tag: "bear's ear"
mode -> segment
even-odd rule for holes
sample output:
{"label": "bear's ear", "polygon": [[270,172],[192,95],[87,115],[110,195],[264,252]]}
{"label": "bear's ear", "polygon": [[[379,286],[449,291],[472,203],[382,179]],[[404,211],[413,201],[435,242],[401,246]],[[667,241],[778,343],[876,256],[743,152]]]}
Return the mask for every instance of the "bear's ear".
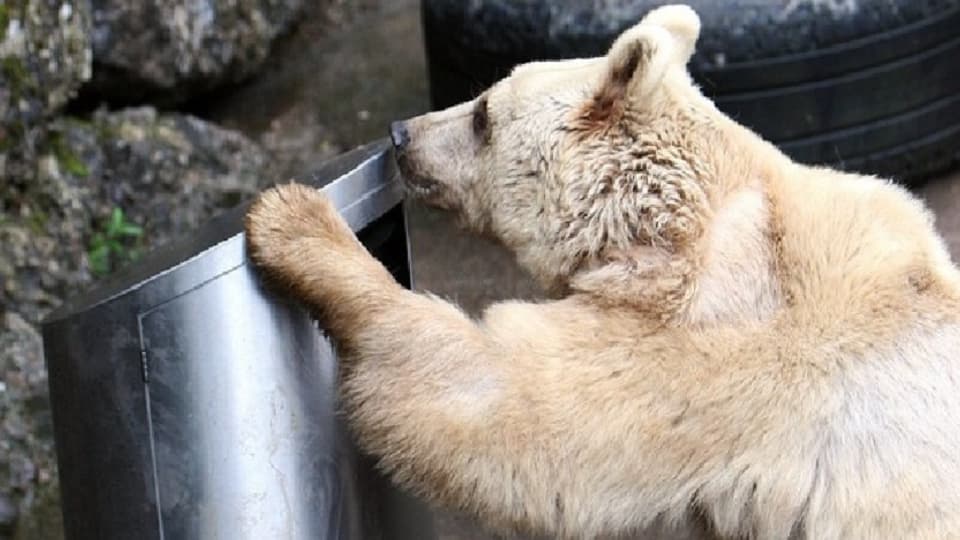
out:
{"label": "bear's ear", "polygon": [[674,55],[673,60],[682,65],[686,65],[693,53],[701,30],[701,22],[699,17],[693,9],[686,5],[666,5],[650,11],[641,21],[638,26],[642,25],[659,27],[667,31],[670,35]]}
{"label": "bear's ear", "polygon": [[690,7],[681,5],[671,5],[658,8],[648,13],[638,24],[622,33],[611,47],[607,57],[607,65],[605,77],[594,100],[591,117],[607,117],[613,109],[627,97],[642,98],[655,89],[670,68],[686,65],[693,53],[700,30],[700,19]]}

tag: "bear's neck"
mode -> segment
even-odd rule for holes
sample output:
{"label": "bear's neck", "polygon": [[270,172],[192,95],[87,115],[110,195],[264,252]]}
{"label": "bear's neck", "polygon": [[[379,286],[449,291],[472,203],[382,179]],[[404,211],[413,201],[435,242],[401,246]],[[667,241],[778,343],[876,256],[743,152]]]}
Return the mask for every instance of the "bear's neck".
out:
{"label": "bear's neck", "polygon": [[775,270],[775,255],[771,249],[768,202],[763,189],[759,185],[742,188],[728,196],[718,210],[714,212],[704,234],[692,283],[694,291],[680,319],[689,324],[705,324],[735,321],[760,321],[768,319],[781,305],[780,287]]}
{"label": "bear's neck", "polygon": [[695,272],[692,281],[693,291],[681,316],[682,321],[689,324],[707,324],[735,321],[739,322],[768,320],[782,305],[782,290],[778,274],[773,238],[775,225],[772,220],[769,187],[790,164],[789,159],[774,147],[740,125],[725,121],[718,124],[706,143],[709,148],[704,150],[713,162],[711,169],[717,177],[709,179],[710,209],[702,236],[693,255]]}
{"label": "bear's neck", "polygon": [[[692,325],[768,319],[782,304],[773,246],[769,185],[791,163],[784,155],[746,129],[719,115],[716,119],[705,109],[702,117],[686,122],[682,142],[674,147],[683,159],[669,161],[671,175],[645,179],[648,189],[638,194],[639,200],[625,206],[642,210],[621,215],[638,216],[639,222],[621,229],[631,231],[634,246],[624,246],[608,240],[606,249],[586,264],[579,267],[570,280],[571,291],[584,293],[604,303],[629,306],[643,316],[677,324]],[[666,162],[673,154],[657,159],[657,164]]]}

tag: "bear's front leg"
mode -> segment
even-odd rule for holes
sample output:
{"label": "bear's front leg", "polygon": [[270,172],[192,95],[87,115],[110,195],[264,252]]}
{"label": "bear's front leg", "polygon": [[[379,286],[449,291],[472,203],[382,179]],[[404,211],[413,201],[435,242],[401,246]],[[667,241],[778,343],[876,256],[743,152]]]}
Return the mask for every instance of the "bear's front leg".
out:
{"label": "bear's front leg", "polygon": [[401,288],[385,268],[367,252],[328,198],[318,190],[303,185],[290,183],[273,188],[263,193],[252,205],[246,217],[245,226],[249,256],[271,285],[281,287],[306,304],[336,338],[347,337],[359,313],[371,313],[383,308]]}
{"label": "bear's front leg", "polygon": [[[402,288],[362,246],[328,199],[316,190],[291,184],[266,191],[251,207],[245,222],[250,257],[270,285],[279,286],[311,310],[338,345],[341,405],[360,447],[379,459],[381,467],[400,484],[429,499],[482,516],[487,523],[507,531],[515,527],[560,532],[573,526],[557,523],[558,496],[553,480],[557,475],[554,463],[505,443],[534,435],[537,414],[527,414],[528,389],[522,373],[535,373],[538,367],[522,365],[511,345],[501,343],[452,305]],[[510,417],[532,422],[517,427]]]}
{"label": "bear's front leg", "polygon": [[[705,358],[706,343],[734,341],[737,334],[718,336],[694,345],[686,333],[663,334],[578,296],[547,303],[506,302],[489,308],[481,320],[471,320],[453,304],[402,288],[362,246],[328,200],[318,191],[292,184],[266,192],[251,208],[246,225],[251,257],[271,282],[283,286],[316,314],[339,347],[339,400],[356,441],[396,483],[429,500],[471,514],[499,532],[522,531],[560,539],[620,537],[665,516],[681,517],[707,480],[731,478],[724,456],[737,455],[744,432],[771,433],[769,424],[754,429],[747,423],[770,416],[752,406],[745,422],[737,409],[721,406],[742,403],[742,385],[717,376],[727,357]],[[773,385],[778,397],[753,396],[754,402],[783,404],[780,387]],[[756,349],[756,338],[746,333],[738,339]],[[727,501],[726,493],[714,483],[709,485]],[[710,444],[701,444],[702,433],[710,434]],[[744,373],[742,380],[756,380],[754,373]],[[788,531],[793,521],[780,519]],[[750,470],[783,470],[758,466]],[[757,464],[755,455],[742,462]]]}

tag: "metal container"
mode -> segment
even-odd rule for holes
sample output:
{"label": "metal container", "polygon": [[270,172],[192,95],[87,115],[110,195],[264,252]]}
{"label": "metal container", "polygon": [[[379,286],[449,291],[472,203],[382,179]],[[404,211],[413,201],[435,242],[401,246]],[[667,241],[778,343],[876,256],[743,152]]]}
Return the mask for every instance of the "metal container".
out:
{"label": "metal container", "polygon": [[[335,405],[336,357],[329,343],[306,313],[295,304],[264,290],[245,258],[241,207],[221,216],[182,243],[163,248],[90,293],[70,302],[48,319],[43,328],[67,539],[227,539],[435,539],[431,515],[422,505],[393,489],[352,446]],[[366,246],[406,285],[410,283],[409,259],[400,190],[388,143],[378,142],[337,158],[308,180],[329,195]]]}

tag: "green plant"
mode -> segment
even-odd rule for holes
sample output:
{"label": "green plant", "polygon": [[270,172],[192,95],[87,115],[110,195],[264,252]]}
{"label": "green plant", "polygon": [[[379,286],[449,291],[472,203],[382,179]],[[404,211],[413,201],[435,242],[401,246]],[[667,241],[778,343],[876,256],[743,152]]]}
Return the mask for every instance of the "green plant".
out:
{"label": "green plant", "polygon": [[101,276],[106,275],[124,263],[135,260],[140,256],[136,245],[143,235],[143,229],[139,226],[128,221],[120,208],[114,208],[103,229],[92,236],[88,251],[88,259],[91,271],[94,275]]}

